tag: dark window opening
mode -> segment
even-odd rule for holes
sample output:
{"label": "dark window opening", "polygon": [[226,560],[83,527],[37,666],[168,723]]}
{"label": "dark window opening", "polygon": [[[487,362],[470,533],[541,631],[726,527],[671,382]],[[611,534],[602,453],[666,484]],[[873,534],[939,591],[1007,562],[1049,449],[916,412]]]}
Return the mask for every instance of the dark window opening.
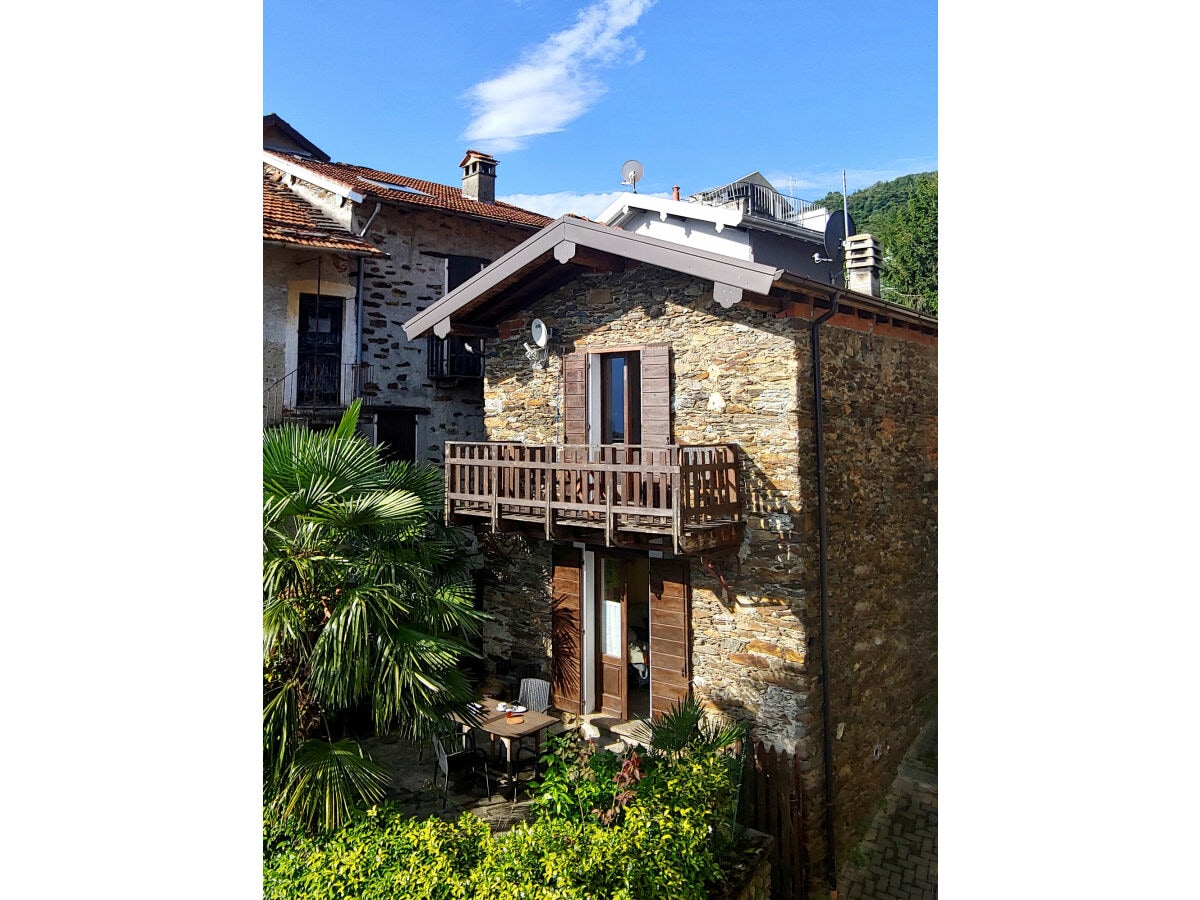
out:
{"label": "dark window opening", "polygon": [[296,404],[300,406],[338,405],[340,397],[340,387],[343,317],[343,298],[301,293],[299,297],[299,313]]}
{"label": "dark window opening", "polygon": [[601,356],[601,444],[641,444],[641,406],[640,357],[637,351],[616,354],[605,354]]}
{"label": "dark window opening", "polygon": [[417,440],[417,412],[409,410],[397,410],[379,409],[377,413],[377,443],[381,445],[382,455],[386,460],[412,462],[416,460]]}
{"label": "dark window opening", "polygon": [[[431,334],[428,339],[428,374],[430,378],[483,378],[483,341],[479,339],[466,339],[452,335],[443,340]],[[477,257],[451,255],[446,257],[446,291],[450,292],[488,266],[489,260]]]}

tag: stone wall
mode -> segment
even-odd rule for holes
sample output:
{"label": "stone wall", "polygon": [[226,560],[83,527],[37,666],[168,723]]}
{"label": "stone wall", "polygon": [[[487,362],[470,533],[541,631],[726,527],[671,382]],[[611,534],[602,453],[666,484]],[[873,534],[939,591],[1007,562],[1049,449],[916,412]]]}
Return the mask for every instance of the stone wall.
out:
{"label": "stone wall", "polygon": [[[691,559],[694,693],[714,710],[753,722],[755,738],[801,759],[808,848],[814,878],[823,878],[824,856],[817,489],[809,323],[738,306],[725,311],[711,301],[711,284],[645,265],[622,274],[581,276],[502,324],[500,338],[489,343],[485,401],[486,438],[541,443],[562,442],[560,359],[552,357],[545,371],[532,371],[524,354],[529,322],[537,316],[558,329],[567,351],[671,343],[674,441],[685,444],[732,442],[739,446],[740,488],[749,520],[740,553],[712,570]],[[922,721],[921,705],[936,689],[936,345],[868,332],[852,312],[838,315],[821,329],[829,533],[830,676],[834,740],[836,839],[841,856],[850,849],[856,828],[885,789]],[[550,552],[544,542],[531,541],[528,570],[514,574],[512,590],[492,591],[486,605],[504,616],[488,639],[492,648],[520,646],[524,632],[549,652],[545,586]]]}
{"label": "stone wall", "polygon": [[[384,206],[372,221],[367,235],[378,248],[390,254],[389,259],[366,259],[364,268],[362,361],[373,365],[379,405],[413,407],[429,411],[420,420],[417,458],[441,464],[446,440],[486,440],[482,420],[482,387],[479,381],[436,382],[428,377],[427,341],[423,338],[410,342],[402,330],[403,322],[444,295],[446,254],[496,259],[535,232],[531,229],[417,209]],[[356,207],[353,227],[360,232],[374,210],[373,203]]]}
{"label": "stone wall", "polygon": [[[401,324],[442,297],[445,285],[446,255],[472,256],[495,260],[535,232],[533,228],[481,220],[443,212],[385,204],[373,218],[375,203],[343,204],[332,193],[300,181],[290,187],[357,235],[370,223],[366,237],[390,257],[364,259],[361,361],[373,366],[373,389],[375,405],[420,410],[416,459],[441,464],[446,440],[484,440],[481,384],[478,380],[436,381],[428,377],[427,340],[408,341]],[[266,385],[284,375],[284,344],[289,326],[286,320],[288,281],[316,279],[316,262],[297,268],[296,262],[321,257],[323,283],[357,284],[357,259],[313,250],[268,248],[264,254],[264,377]]]}
{"label": "stone wall", "polygon": [[[840,316],[821,329],[829,545],[829,648],[836,783],[835,839],[840,858],[852,848],[863,825],[890,784],[903,755],[924,723],[937,683],[937,347],[839,327]],[[813,859],[824,859],[823,831],[819,830]],[[819,734],[820,690],[813,694],[812,708]],[[812,409],[810,388],[804,409]]]}

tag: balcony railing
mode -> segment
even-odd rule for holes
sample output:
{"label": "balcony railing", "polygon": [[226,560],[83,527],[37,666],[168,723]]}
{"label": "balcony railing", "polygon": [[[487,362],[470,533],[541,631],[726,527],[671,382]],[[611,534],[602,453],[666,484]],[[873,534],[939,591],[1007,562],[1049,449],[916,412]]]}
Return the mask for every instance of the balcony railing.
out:
{"label": "balcony railing", "polygon": [[347,408],[354,399],[363,398],[363,406],[371,406],[378,388],[373,381],[373,367],[369,364],[334,364],[316,362],[303,365],[272,384],[264,390],[264,425],[275,425],[282,421],[285,412],[301,414]]}
{"label": "balcony railing", "polygon": [[481,340],[468,340],[452,335],[443,340],[431,334],[428,338],[428,376],[433,379],[448,379],[453,378],[482,379],[484,370],[484,354]]}
{"label": "balcony railing", "polygon": [[447,442],[445,455],[446,515],[448,524],[489,523],[492,531],[522,531],[554,540],[593,540],[606,546],[659,547],[678,553],[693,553],[740,543],[744,524],[737,489],[736,451],[732,445],[646,447],[627,445],[536,445],[496,442],[481,443]]}
{"label": "balcony railing", "polygon": [[745,215],[769,218],[777,221],[818,230],[823,229],[825,225],[823,207],[817,203],[784,195],[757,184],[745,182],[734,183],[693,195],[688,199],[707,205],[740,209]]}

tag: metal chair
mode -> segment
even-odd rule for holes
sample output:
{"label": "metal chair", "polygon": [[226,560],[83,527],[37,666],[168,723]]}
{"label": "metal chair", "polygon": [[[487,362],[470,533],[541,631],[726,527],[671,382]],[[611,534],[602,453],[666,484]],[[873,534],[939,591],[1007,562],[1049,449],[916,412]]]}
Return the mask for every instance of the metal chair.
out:
{"label": "metal chair", "polygon": [[[479,771],[483,772],[488,799],[490,799],[490,781],[487,769],[487,757],[484,751],[473,746],[466,746],[464,735],[460,732],[445,732],[434,734],[432,739],[437,760],[437,769],[444,778],[443,811],[447,806],[450,774],[469,770],[473,775]],[[458,749],[448,750],[448,746]]]}
{"label": "metal chair", "polygon": [[522,678],[520,685],[517,703],[531,711],[541,713],[545,713],[549,707],[549,698],[550,682],[542,679],[534,678]]}
{"label": "metal chair", "polygon": [[[520,683],[518,704],[525,707],[531,712],[546,713],[549,708],[549,700],[550,682],[540,678],[523,678]],[[532,735],[518,739],[516,750],[516,763],[518,767],[532,766],[536,772],[540,758],[540,754],[537,749],[537,743]]]}

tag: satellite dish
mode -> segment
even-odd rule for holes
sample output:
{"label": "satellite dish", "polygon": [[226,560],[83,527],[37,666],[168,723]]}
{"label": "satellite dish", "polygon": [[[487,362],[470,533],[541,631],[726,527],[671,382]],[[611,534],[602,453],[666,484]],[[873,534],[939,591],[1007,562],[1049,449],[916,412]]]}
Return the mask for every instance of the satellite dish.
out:
{"label": "satellite dish", "polygon": [[621,172],[622,179],[621,184],[633,186],[635,194],[637,182],[643,177],[644,171],[642,164],[636,160],[628,160],[623,164]]}
{"label": "satellite dish", "polygon": [[545,348],[549,342],[550,336],[549,330],[541,319],[534,319],[531,324],[531,335],[534,342],[539,348]]}
{"label": "satellite dish", "polygon": [[826,257],[831,260],[837,260],[843,249],[843,241],[848,235],[852,236],[857,233],[854,220],[842,211],[838,210],[832,213],[827,222],[824,233],[824,246]]}

